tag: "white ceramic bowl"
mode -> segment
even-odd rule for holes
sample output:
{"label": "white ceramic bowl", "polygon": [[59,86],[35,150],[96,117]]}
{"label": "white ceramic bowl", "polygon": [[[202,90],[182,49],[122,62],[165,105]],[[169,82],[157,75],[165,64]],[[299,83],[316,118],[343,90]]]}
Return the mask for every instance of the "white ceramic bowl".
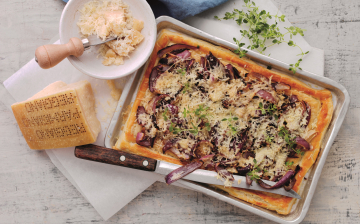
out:
{"label": "white ceramic bowl", "polygon": [[[144,0],[121,0],[129,6],[134,18],[144,21],[144,28],[141,32],[144,36],[144,40],[138,45],[134,51],[130,53],[130,58],[124,58],[124,65],[115,66],[117,65],[105,66],[102,63],[102,58],[98,56],[98,51],[99,46],[93,46],[88,50],[83,53],[81,57],[69,56],[68,59],[72,65],[82,72],[95,78],[104,79],[114,79],[126,76],[132,73],[141,67],[146,62],[154,47],[156,38],[156,24],[154,15],[148,3]],[[79,10],[82,8],[85,3],[92,0],[70,0],[65,7],[62,13],[59,30],[60,36],[60,42],[63,44],[68,42],[70,38],[77,37],[81,39],[81,35],[77,23],[80,16]]]}

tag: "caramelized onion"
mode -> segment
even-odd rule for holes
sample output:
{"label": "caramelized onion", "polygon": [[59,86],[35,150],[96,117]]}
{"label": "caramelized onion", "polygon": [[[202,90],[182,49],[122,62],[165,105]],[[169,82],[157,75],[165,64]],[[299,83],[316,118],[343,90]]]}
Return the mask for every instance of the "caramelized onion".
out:
{"label": "caramelized onion", "polygon": [[215,167],[215,169],[220,176],[225,179],[229,179],[230,181],[234,181],[234,178],[232,174],[222,166],[221,167],[220,163],[217,163]]}
{"label": "caramelized onion", "polygon": [[306,106],[306,110],[308,114],[306,118],[306,122],[307,121],[305,125],[305,129],[307,127],[310,121],[311,115],[311,108],[307,102],[305,102]]}
{"label": "caramelized onion", "polygon": [[209,154],[211,155],[207,155],[200,158],[199,160],[203,161],[211,159],[214,157],[214,154]]}
{"label": "caramelized onion", "polygon": [[166,142],[163,148],[163,153],[164,153],[168,150],[174,147],[175,143],[180,140],[175,138],[173,139],[171,139]]}
{"label": "caramelized onion", "polygon": [[166,105],[169,110],[171,113],[171,114],[175,115],[178,114],[178,107],[176,105],[168,104]]}
{"label": "caramelized onion", "polygon": [[289,90],[291,89],[290,85],[289,85],[282,83],[273,83],[272,85],[273,87],[276,91]]}
{"label": "caramelized onion", "polygon": [[252,180],[250,176],[246,174],[246,183],[249,185],[251,185],[253,180]]}
{"label": "caramelized onion", "polygon": [[223,66],[219,59],[218,59],[213,55],[211,51],[210,50],[209,55],[206,56],[206,58],[208,61],[211,68],[212,69],[213,69],[218,66]]}
{"label": "caramelized onion", "polygon": [[156,91],[155,90],[156,82],[157,80],[163,72],[164,73],[167,69],[171,68],[169,66],[165,65],[158,65],[153,68],[149,78],[149,90],[152,92]]}
{"label": "caramelized onion", "polygon": [[158,72],[157,67],[154,67],[152,70],[152,71],[149,78],[149,90],[152,92],[154,92],[155,88],[156,81],[158,77]]}
{"label": "caramelized onion", "polygon": [[238,168],[237,169],[239,175],[244,176],[251,170],[251,165],[247,165],[246,167]]}
{"label": "caramelized onion", "polygon": [[304,139],[298,136],[295,138],[296,145],[297,144],[299,146],[303,147],[303,149],[308,150],[312,149],[311,148],[310,144]]}
{"label": "caramelized onion", "polygon": [[144,132],[138,132],[137,136],[136,137],[136,143],[139,145],[147,147],[152,147],[154,143],[154,139],[156,138],[151,138],[147,136],[146,137]]}
{"label": "caramelized onion", "polygon": [[190,57],[191,55],[190,51],[186,50],[178,54],[176,54],[176,56],[182,59],[186,59]]}
{"label": "caramelized onion", "polygon": [[145,122],[140,119],[139,120],[139,115],[143,114],[145,113],[146,115],[146,112],[144,107],[143,106],[139,106],[137,110],[136,116],[138,124],[142,125],[140,126],[145,126],[146,124],[146,122]]}
{"label": "caramelized onion", "polygon": [[235,75],[234,68],[231,64],[227,64],[225,68],[226,68],[225,71],[227,76],[230,80],[235,79]]}
{"label": "caramelized onion", "polygon": [[186,71],[189,72],[191,68],[195,61],[195,59],[192,59],[188,61],[187,60]]}
{"label": "caramelized onion", "polygon": [[290,98],[290,102],[293,103],[297,102],[298,100],[298,99],[297,95],[291,95]]}
{"label": "caramelized onion", "polygon": [[263,81],[264,83],[264,81],[269,82],[268,78],[258,73],[254,72],[250,72],[248,75],[249,78],[253,78],[259,80],[259,81]]}
{"label": "caramelized onion", "polygon": [[246,151],[248,152],[243,153],[242,157],[246,159],[249,159],[247,158],[251,157],[255,158],[255,154],[252,152]]}
{"label": "caramelized onion", "polygon": [[260,90],[255,94],[262,98],[272,103],[276,103],[276,101],[274,97],[268,92],[264,90]]}
{"label": "caramelized onion", "polygon": [[157,55],[158,57],[162,57],[165,54],[171,52],[175,50],[184,49],[197,49],[197,47],[192,46],[184,44],[175,44],[170,46],[169,46],[162,49],[158,51]]}
{"label": "caramelized onion", "polygon": [[292,178],[291,178],[288,185],[284,185],[284,189],[288,191],[292,189],[295,184],[296,181],[295,176]]}
{"label": "caramelized onion", "polygon": [[266,189],[274,189],[279,188],[283,186],[288,183],[291,178],[294,174],[294,172],[293,170],[289,170],[277,183],[272,186],[271,186],[267,184],[261,180],[258,180],[258,184],[262,187]]}
{"label": "caramelized onion", "polygon": [[151,100],[153,104],[152,103],[152,107],[154,114],[156,111],[156,107],[158,106],[159,102],[167,97],[169,97],[169,95],[165,94],[163,94],[161,95],[156,96],[152,99],[154,100]]}
{"label": "caramelized onion", "polygon": [[181,167],[171,172],[167,175],[166,174],[165,180],[168,185],[178,180],[194,171],[199,168],[203,165],[203,162],[201,161],[194,161]]}

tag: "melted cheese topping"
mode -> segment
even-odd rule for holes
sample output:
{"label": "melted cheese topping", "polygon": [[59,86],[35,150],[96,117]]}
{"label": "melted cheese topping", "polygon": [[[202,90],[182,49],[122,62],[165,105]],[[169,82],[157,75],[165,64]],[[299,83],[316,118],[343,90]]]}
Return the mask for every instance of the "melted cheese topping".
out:
{"label": "melted cheese topping", "polygon": [[[184,159],[199,156],[214,154],[213,162],[220,164],[230,173],[237,173],[237,169],[249,166],[253,169],[255,166],[261,170],[257,175],[270,179],[284,175],[289,168],[285,164],[289,155],[295,147],[291,148],[290,143],[298,136],[306,137],[315,134],[310,131],[311,127],[305,128],[308,114],[303,108],[301,102],[291,103],[289,97],[282,92],[276,92],[271,85],[271,79],[261,78],[245,77],[248,72],[244,69],[239,69],[240,78],[230,79],[226,74],[224,65],[214,65],[206,71],[197,61],[187,72],[187,60],[178,59],[167,71],[160,75],[156,82],[156,94],[147,90],[141,105],[146,108],[153,107],[148,103],[158,94],[166,94],[171,96],[158,105],[155,113],[157,130],[156,139],[161,139],[164,145],[168,140],[177,139],[173,152],[180,158]],[[261,90],[265,91],[272,96],[271,102],[256,93]],[[213,147],[205,146],[195,147],[196,143],[203,140],[212,143]],[[177,107],[177,112],[173,112],[167,109],[167,103]],[[283,129],[287,131],[287,137],[279,134]],[[199,54],[192,52],[195,58],[199,61]],[[245,155],[252,152],[255,157]],[[147,112],[152,115],[152,109]],[[149,125],[146,129],[155,127]]]}

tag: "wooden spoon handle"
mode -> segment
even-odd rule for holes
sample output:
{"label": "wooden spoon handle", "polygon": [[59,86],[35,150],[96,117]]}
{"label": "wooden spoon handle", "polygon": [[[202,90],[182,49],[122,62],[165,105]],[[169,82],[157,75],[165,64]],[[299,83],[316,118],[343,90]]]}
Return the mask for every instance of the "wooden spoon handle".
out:
{"label": "wooden spoon handle", "polygon": [[121,166],[138,169],[148,171],[155,171],[156,165],[157,160],[128,153],[121,151],[103,147],[91,144],[87,145],[79,146],[75,147],[75,156],[78,158],[95,161],[109,164]]}
{"label": "wooden spoon handle", "polygon": [[57,45],[53,44],[49,45],[44,45],[37,48],[35,52],[35,58],[41,68],[46,69],[53,67],[63,60],[65,58],[68,56],[73,55],[77,57],[81,56],[82,55],[84,51],[84,47],[82,41],[78,38],[74,38],[76,37],[70,39],[68,43],[64,44]]}

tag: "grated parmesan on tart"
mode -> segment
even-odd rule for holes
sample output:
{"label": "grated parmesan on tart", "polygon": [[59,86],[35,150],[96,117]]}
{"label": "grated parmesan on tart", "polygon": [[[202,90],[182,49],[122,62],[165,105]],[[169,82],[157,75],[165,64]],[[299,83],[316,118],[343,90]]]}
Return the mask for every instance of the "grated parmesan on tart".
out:
{"label": "grated parmesan on tart", "polygon": [[165,179],[168,185],[192,171],[199,168],[216,171],[226,186],[214,186],[237,198],[282,214],[288,214],[296,199],[264,192],[236,188],[233,176],[238,175],[246,176],[249,184],[254,181],[267,188],[262,179],[276,181],[276,187],[282,187],[299,192],[304,176],[315,161],[319,152],[322,139],[331,120],[333,110],[331,93],[327,90],[316,90],[293,78],[281,73],[266,69],[245,58],[239,58],[236,54],[203,41],[175,32],[162,29],[142,80],[130,115],[114,148],[128,151],[139,155],[184,165],[180,170],[171,172]]}

